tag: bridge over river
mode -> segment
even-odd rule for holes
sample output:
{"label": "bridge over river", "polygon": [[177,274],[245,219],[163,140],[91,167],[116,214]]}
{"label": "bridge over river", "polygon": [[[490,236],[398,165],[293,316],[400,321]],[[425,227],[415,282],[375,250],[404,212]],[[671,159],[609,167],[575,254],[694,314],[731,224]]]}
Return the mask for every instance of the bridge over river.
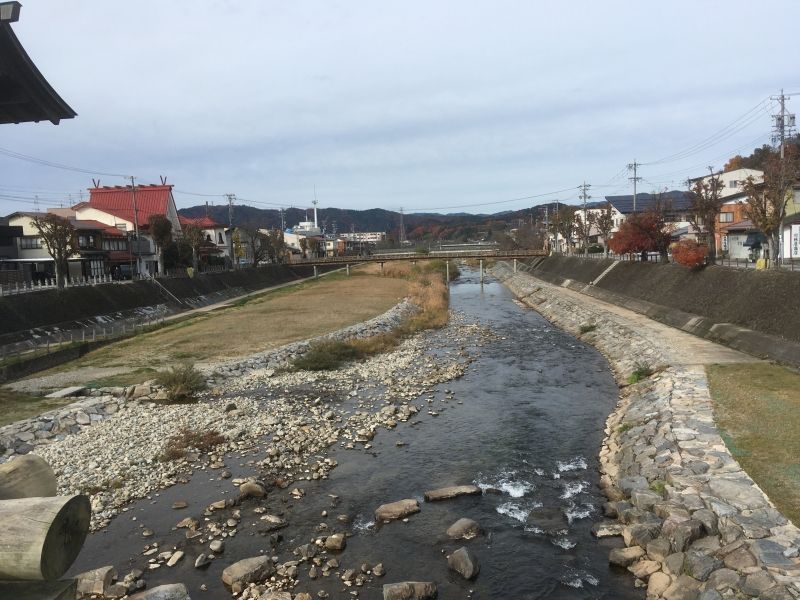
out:
{"label": "bridge over river", "polygon": [[350,265],[370,262],[382,264],[393,261],[404,261],[470,259],[488,259],[501,260],[528,259],[536,257],[547,256],[547,252],[543,250],[479,250],[472,249],[468,250],[432,250],[426,253],[412,252],[395,252],[375,253],[367,255],[358,255],[314,258],[304,259],[290,264],[319,265],[328,265],[333,264]]}

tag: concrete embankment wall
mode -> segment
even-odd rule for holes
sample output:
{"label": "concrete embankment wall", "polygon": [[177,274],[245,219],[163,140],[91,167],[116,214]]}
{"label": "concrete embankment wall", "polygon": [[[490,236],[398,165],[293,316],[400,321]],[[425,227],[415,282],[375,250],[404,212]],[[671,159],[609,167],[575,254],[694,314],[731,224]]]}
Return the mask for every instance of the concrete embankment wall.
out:
{"label": "concrete embankment wall", "polygon": [[58,325],[65,329],[79,327],[81,321],[102,315],[126,314],[139,308],[168,304],[172,312],[205,304],[313,275],[313,267],[299,266],[270,265],[254,269],[246,269],[230,272],[202,274],[192,278],[159,279],[159,283],[147,280],[115,284],[74,287],[61,290],[45,290],[0,298],[0,335],[8,335],[33,329]]}
{"label": "concrete embankment wall", "polygon": [[797,300],[800,296],[800,273],[781,271],[763,271],[736,269],[712,266],[697,272],[678,265],[634,262],[617,262],[607,259],[588,259],[564,256],[553,256],[532,261],[524,269],[536,277],[638,312],[669,325],[756,356],[800,365],[800,311],[796,310]]}
{"label": "concrete embankment wall", "polygon": [[[520,299],[556,325],[602,351],[612,365],[621,388],[621,399],[606,423],[604,444],[600,452],[601,485],[609,500],[603,511],[608,520],[598,522],[592,530],[598,537],[621,536],[626,547],[610,551],[610,564],[628,569],[647,590],[647,600],[746,598],[795,599],[800,593],[800,561],[797,557],[800,531],[783,517],[728,451],[714,423],[712,403],[703,366],[675,363],[670,357],[681,351],[651,332],[641,332],[626,319],[594,302],[583,303],[579,296],[524,273],[513,274],[507,265],[501,264],[492,271]],[[640,361],[663,369],[633,385],[627,385],[627,378]]]}

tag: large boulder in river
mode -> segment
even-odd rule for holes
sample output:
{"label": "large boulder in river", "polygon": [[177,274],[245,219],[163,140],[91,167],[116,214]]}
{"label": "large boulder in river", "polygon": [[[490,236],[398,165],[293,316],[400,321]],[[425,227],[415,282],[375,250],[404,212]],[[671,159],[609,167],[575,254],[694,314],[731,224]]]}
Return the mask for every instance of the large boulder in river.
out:
{"label": "large boulder in river", "polygon": [[479,571],[479,566],[477,558],[470,552],[465,547],[461,547],[448,557],[448,565],[450,569],[456,571],[463,577],[468,580],[476,577]]}
{"label": "large boulder in river", "polygon": [[190,600],[189,592],[184,584],[166,584],[130,596],[128,600]]}
{"label": "large boulder in river", "polygon": [[241,593],[248,584],[264,580],[273,574],[275,570],[272,562],[270,558],[265,556],[259,556],[241,560],[225,568],[222,574],[222,579],[223,583],[230,587],[233,593]]}
{"label": "large boulder in river", "polygon": [[459,486],[452,486],[425,492],[424,496],[425,500],[429,502],[449,499],[464,495],[479,495],[483,492],[480,488],[474,485],[463,485]]}
{"label": "large boulder in river", "polygon": [[375,511],[375,517],[377,521],[388,521],[400,519],[420,511],[419,504],[416,499],[406,499],[381,505]]}
{"label": "large boulder in river", "polygon": [[473,539],[482,533],[482,527],[475,521],[468,518],[461,518],[448,528],[446,534],[452,539]]}
{"label": "large boulder in river", "polygon": [[387,584],[383,586],[383,600],[431,600],[437,598],[438,592],[436,584],[431,582],[401,582],[399,583]]}

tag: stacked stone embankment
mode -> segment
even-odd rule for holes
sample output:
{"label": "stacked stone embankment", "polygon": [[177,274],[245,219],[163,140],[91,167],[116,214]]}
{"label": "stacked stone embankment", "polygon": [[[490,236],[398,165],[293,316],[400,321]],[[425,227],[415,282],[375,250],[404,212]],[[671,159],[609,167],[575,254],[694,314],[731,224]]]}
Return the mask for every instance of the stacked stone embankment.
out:
{"label": "stacked stone embankment", "polygon": [[[597,536],[621,536],[626,547],[611,550],[609,562],[632,572],[638,586],[646,586],[648,598],[713,600],[723,598],[791,599],[800,597],[800,530],[784,518],[728,451],[715,425],[705,371],[701,365],[676,364],[665,341],[636,331],[616,312],[603,310],[599,302],[581,302],[579,297],[524,273],[515,274],[503,263],[493,271],[517,297],[558,326],[598,348],[608,359],[622,388],[621,399],[606,423],[606,435],[601,452],[602,488],[609,501],[603,506],[607,520],[597,524],[594,530]],[[651,368],[655,373],[630,386],[626,384],[633,371]]]}
{"label": "stacked stone embankment", "polygon": [[520,268],[540,279],[646,315],[653,319],[687,332],[756,356],[800,366],[800,312],[788,310],[800,293],[800,273],[790,271],[742,269],[712,266],[699,271],[688,269],[679,265],[650,262],[631,262],[558,255],[533,260]]}

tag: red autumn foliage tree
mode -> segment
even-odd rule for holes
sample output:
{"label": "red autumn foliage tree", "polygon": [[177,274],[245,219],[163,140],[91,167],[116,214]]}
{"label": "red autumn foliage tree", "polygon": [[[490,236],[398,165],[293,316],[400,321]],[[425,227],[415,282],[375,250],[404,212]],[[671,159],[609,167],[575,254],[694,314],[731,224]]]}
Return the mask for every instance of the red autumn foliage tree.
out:
{"label": "red autumn foliage tree", "polygon": [[632,214],[622,223],[619,229],[609,240],[609,246],[615,254],[626,254],[644,252],[658,252],[665,256],[671,240],[671,233],[666,229],[663,211],[656,208],[645,212]]}
{"label": "red autumn foliage tree", "polygon": [[708,254],[708,246],[692,240],[682,240],[673,246],[672,251],[673,261],[679,264],[691,268],[697,268],[705,264]]}

